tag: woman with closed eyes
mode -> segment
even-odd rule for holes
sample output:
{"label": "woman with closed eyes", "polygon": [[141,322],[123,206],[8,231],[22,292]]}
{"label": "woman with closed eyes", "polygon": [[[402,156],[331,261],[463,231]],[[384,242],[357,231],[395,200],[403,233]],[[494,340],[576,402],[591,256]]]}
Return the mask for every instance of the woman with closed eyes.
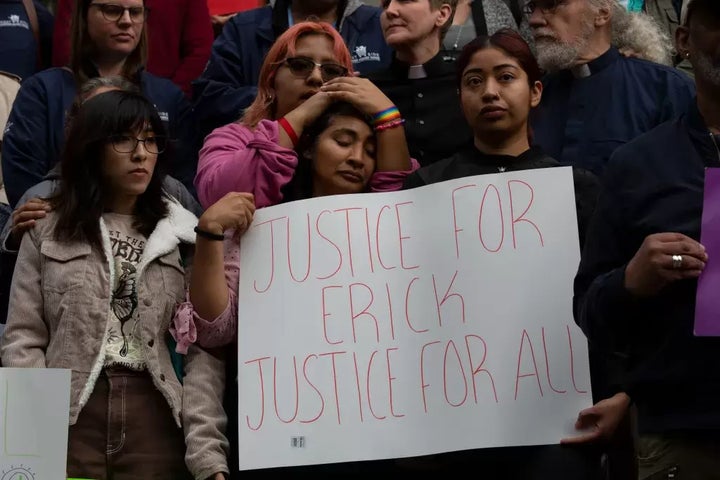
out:
{"label": "woman with closed eyes", "polygon": [[[220,419],[229,426],[225,432],[216,430],[217,442],[229,441],[231,457],[228,465],[237,465],[237,381],[237,364],[232,353],[236,345],[238,314],[239,235],[250,226],[255,209],[292,201],[329,195],[399,190],[406,176],[418,166],[409,156],[400,112],[369,80],[352,77],[350,55],[341,38],[330,24],[305,22],[295,25],[279,38],[268,54],[261,70],[257,98],[240,121],[217,129],[206,138],[195,183],[200,199],[207,209],[198,222],[195,269],[192,273],[187,302],[178,309],[172,330],[180,352],[194,344],[210,349],[221,349],[218,358],[227,355],[227,372],[214,372],[200,385],[185,383],[184,404],[199,416]],[[371,463],[360,465],[341,464],[334,466],[298,467],[284,470],[280,473],[341,473],[379,466]],[[235,472],[230,477],[246,478],[254,472]]]}

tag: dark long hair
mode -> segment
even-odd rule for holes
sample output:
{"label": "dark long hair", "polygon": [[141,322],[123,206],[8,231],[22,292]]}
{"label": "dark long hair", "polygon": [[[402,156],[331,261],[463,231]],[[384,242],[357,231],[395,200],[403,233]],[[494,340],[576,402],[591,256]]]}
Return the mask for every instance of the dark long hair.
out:
{"label": "dark long hair", "polygon": [[530,47],[521,35],[514,30],[507,28],[502,28],[490,36],[479,36],[466,44],[457,60],[457,64],[456,79],[458,88],[462,87],[462,75],[476,52],[489,48],[497,48],[503,51],[509,56],[515,58],[528,77],[529,86],[533,86],[535,82],[541,80],[543,73]]}
{"label": "dark long hair", "polygon": [[311,125],[304,129],[303,133],[295,149],[298,155],[298,164],[292,179],[283,189],[283,202],[312,198],[313,186],[313,158],[316,145],[319,137],[330,125],[333,119],[338,116],[345,116],[357,118],[363,121],[372,129],[371,119],[350,103],[342,102],[337,102],[330,105]]}
{"label": "dark long hair", "polygon": [[[61,162],[61,178],[58,193],[49,200],[58,217],[55,235],[58,240],[77,241],[86,241],[97,247],[102,245],[99,226],[99,221],[110,192],[103,179],[103,160],[109,136],[142,130],[148,125],[156,135],[165,135],[165,129],[153,104],[139,94],[120,90],[102,93],[87,100],[78,111],[69,129]],[[169,214],[162,187],[168,152],[158,154],[154,171],[146,191],[137,198],[134,214],[134,227],[145,236],[149,236],[159,220]]]}
{"label": "dark long hair", "polygon": [[[81,85],[91,78],[95,76],[95,68],[92,63],[97,52],[96,47],[89,35],[87,18],[90,5],[94,0],[75,0],[70,32],[70,67],[72,71],[77,85]],[[140,68],[145,66],[147,58],[147,25],[144,24],[137,46],[127,58],[123,67],[122,76],[134,82],[139,83],[138,73]]]}

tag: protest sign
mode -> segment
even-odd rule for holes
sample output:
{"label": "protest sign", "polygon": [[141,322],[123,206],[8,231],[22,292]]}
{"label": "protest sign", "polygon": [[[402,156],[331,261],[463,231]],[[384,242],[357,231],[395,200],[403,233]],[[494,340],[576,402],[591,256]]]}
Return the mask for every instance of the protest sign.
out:
{"label": "protest sign", "polygon": [[704,201],[701,228],[701,237],[700,241],[708,253],[708,261],[704,270],[698,280],[695,315],[694,332],[695,336],[720,336],[720,309],[717,301],[720,290],[720,168],[707,168],[705,177]]}
{"label": "protest sign", "polygon": [[556,168],[463,178],[400,192],[321,197],[257,210],[252,226],[241,240],[238,341],[240,469],[403,457],[485,447],[557,443],[563,437],[574,434],[573,425],[579,411],[591,405],[587,344],[572,318],[572,284],[580,258],[571,168]]}
{"label": "protest sign", "polygon": [[70,385],[70,370],[37,368],[0,368],[0,480],[64,480],[66,476],[66,465],[69,417]]}

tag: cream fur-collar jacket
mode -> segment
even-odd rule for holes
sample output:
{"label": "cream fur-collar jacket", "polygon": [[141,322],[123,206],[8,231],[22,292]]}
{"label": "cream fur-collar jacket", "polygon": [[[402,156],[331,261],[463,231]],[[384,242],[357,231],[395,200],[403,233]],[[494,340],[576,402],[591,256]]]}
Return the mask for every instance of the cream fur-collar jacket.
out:
{"label": "cream fur-collar jacket", "polygon": [[[70,412],[70,424],[74,424],[93,390],[104,365],[113,286],[116,275],[108,230],[101,218],[102,251],[86,242],[57,241],[53,234],[57,216],[51,212],[23,237],[15,269],[6,329],[0,344],[0,354],[4,367],[66,368],[72,370]],[[179,428],[184,424],[190,431],[200,431],[191,419],[183,418],[183,388],[174,371],[168,346],[169,328],[177,305],[186,299],[186,270],[179,248],[181,244],[194,244],[197,218],[174,201],[168,200],[169,214],[159,222],[147,240],[143,254],[137,266],[138,321],[147,369],[155,385],[165,398]],[[212,465],[187,464],[194,475],[201,475],[208,469],[219,471],[226,470],[224,458],[225,445],[195,441],[204,450],[203,454],[188,454],[206,463],[212,458]],[[202,384],[203,375],[216,367],[212,356],[198,348],[193,348],[186,357],[186,372],[192,370],[200,380],[190,382],[193,389]],[[197,421],[213,423],[213,419],[204,418]]]}

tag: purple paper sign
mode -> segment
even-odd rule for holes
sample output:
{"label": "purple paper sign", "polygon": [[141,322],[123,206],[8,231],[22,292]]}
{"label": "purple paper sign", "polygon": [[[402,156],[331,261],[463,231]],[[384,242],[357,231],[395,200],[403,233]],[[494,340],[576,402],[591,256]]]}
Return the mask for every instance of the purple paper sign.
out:
{"label": "purple paper sign", "polygon": [[699,279],[696,297],[696,305],[694,331],[695,336],[720,336],[720,184],[720,168],[707,168],[705,176],[704,201],[700,241],[705,247],[708,254],[708,262]]}

